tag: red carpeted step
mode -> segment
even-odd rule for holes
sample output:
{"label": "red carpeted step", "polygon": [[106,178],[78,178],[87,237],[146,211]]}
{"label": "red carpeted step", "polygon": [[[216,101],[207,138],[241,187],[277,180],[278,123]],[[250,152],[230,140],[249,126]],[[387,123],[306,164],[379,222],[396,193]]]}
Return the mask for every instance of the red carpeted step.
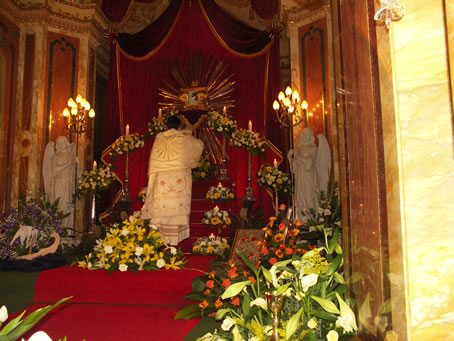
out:
{"label": "red carpeted step", "polygon": [[[137,340],[154,340],[181,341],[197,323],[201,319],[181,320],[174,320],[175,313],[184,307],[183,305],[177,306],[167,305],[163,306],[155,305],[83,304],[71,304],[71,299],[68,303],[57,307],[47,315],[24,336],[27,340],[35,331],[43,330],[54,340],[62,339],[66,336],[68,340],[77,340],[96,341],[107,340],[114,341]],[[32,304],[26,311],[31,312],[48,304]]]}

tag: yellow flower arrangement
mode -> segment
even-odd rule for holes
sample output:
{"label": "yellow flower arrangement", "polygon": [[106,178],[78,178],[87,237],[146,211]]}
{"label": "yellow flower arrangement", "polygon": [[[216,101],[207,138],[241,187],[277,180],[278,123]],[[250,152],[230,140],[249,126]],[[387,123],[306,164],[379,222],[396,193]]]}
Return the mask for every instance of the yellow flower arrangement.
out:
{"label": "yellow flower arrangement", "polygon": [[211,200],[212,203],[215,203],[228,202],[234,199],[234,195],[228,187],[224,187],[220,182],[217,186],[211,186],[206,194],[206,199]]}
{"label": "yellow flower arrangement", "polygon": [[104,269],[110,271],[118,270],[122,271],[133,270],[131,271],[154,270],[162,268],[169,269],[179,269],[187,261],[182,257],[182,252],[174,247],[169,247],[162,241],[160,233],[157,227],[137,218],[131,216],[120,224],[114,224],[107,233],[105,238],[97,240],[93,251],[86,255],[84,260],[78,262],[78,265],[83,268],[93,269]]}
{"label": "yellow flower arrangement", "polygon": [[209,211],[204,214],[204,218],[202,219],[202,223],[205,224],[209,225],[214,228],[215,227],[219,228],[217,229],[220,234],[221,228],[225,228],[226,226],[231,224],[231,220],[227,211],[223,210],[220,210],[217,205],[216,207]]}

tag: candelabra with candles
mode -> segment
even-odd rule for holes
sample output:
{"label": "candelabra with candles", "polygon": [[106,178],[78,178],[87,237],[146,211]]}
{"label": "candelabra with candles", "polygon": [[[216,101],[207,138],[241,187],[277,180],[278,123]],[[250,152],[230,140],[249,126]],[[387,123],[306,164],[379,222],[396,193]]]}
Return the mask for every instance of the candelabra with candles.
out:
{"label": "candelabra with candles", "polygon": [[[247,176],[248,185],[245,190],[245,194],[244,199],[250,202],[252,202],[256,201],[256,199],[253,193],[253,190],[251,186],[252,177],[251,174],[251,152],[249,149],[248,154],[248,178]],[[249,121],[248,126],[248,131],[252,133],[252,123],[253,122]]]}
{"label": "candelabra with candles", "polygon": [[[65,126],[68,130],[70,135],[75,134],[76,138],[76,156],[78,152],[79,135],[86,132],[89,129],[91,121],[95,116],[95,112],[88,101],[79,94],[78,94],[75,100],[72,98],[68,99],[67,106],[62,112],[65,122]],[[77,179],[78,169],[77,171],[78,164],[76,163],[75,177],[74,186],[75,186],[74,191],[75,192],[77,188]],[[76,201],[74,201],[74,212],[73,217],[74,227],[76,224]],[[94,201],[92,199],[92,205],[94,205]],[[94,209],[92,206],[92,216]],[[84,233],[87,231],[83,231]]]}
{"label": "candelabra with candles", "polygon": [[[218,180],[229,180],[229,178],[227,174],[227,170],[225,166],[226,164],[226,139],[224,134],[223,133],[222,150],[222,166],[219,172],[221,174],[218,176]],[[224,105],[223,110],[224,117],[227,113],[227,109]]]}
{"label": "candelabra with candles", "polygon": [[[300,101],[300,96],[297,90],[292,90],[288,85],[284,92],[280,91],[278,95],[278,100],[273,101],[273,108],[275,111],[277,119],[283,128],[284,127],[289,128],[289,149],[294,149],[293,136],[293,127],[303,124],[307,128],[307,111],[308,105],[305,99],[301,104]],[[294,191],[292,191],[292,212],[295,212],[295,202]],[[294,180],[293,171],[292,172],[292,184],[294,184]]]}

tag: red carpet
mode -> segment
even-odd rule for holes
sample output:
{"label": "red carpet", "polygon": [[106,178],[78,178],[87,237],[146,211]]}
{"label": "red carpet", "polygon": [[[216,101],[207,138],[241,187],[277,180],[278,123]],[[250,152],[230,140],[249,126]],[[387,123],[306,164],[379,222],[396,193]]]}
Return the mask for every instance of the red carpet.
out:
{"label": "red carpet", "polygon": [[162,270],[136,273],[128,272],[116,272],[109,274],[103,270],[89,270],[68,266],[41,272],[36,280],[34,302],[26,311],[31,312],[37,308],[54,302],[63,297],[74,296],[71,300],[56,309],[45,317],[27,335],[39,330],[45,330],[54,341],[67,335],[68,341],[117,340],[153,340],[180,341],[197,323],[198,319],[188,321],[174,320],[175,313],[190,302],[181,299],[191,291],[191,283],[193,278],[201,275],[209,269],[209,263],[215,257],[197,256],[188,256],[189,261],[182,270]]}

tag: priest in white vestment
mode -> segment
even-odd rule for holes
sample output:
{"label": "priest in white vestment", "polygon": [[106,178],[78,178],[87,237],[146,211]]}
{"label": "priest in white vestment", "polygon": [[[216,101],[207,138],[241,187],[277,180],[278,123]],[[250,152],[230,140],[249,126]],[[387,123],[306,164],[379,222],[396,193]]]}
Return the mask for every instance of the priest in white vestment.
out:
{"label": "priest in white vestment", "polygon": [[180,120],[177,116],[170,116],[167,122],[168,130],[157,134],[149,159],[148,184],[146,198],[141,214],[141,219],[150,219],[150,222],[159,228],[162,239],[170,245],[176,245],[181,241],[189,237],[190,232],[189,225],[189,218],[191,205],[192,187],[192,179],[191,168],[196,168],[203,150],[203,142],[190,135],[190,131],[179,130]]}

